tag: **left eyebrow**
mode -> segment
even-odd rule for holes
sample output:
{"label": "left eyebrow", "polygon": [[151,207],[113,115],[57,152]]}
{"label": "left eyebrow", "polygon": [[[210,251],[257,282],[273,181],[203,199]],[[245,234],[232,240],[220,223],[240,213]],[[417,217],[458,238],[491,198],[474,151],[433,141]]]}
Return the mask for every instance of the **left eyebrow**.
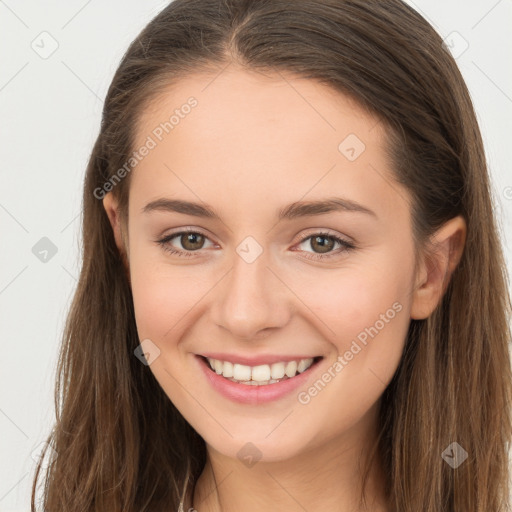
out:
{"label": "left eyebrow", "polygon": [[287,206],[279,211],[279,220],[285,219],[290,220],[300,217],[309,216],[320,215],[336,211],[357,212],[367,214],[377,218],[376,213],[368,208],[354,201],[345,198],[334,197],[316,201],[305,201],[295,202]]}
{"label": "left eyebrow", "polygon": [[[291,203],[278,211],[278,220],[291,220],[302,217],[309,216],[315,216],[337,211],[356,212],[367,214],[377,218],[376,213],[368,208],[354,201],[345,198],[334,197],[315,201],[302,201]],[[153,211],[163,211],[174,212],[199,217],[215,219],[221,221],[220,217],[211,206],[188,201],[164,198],[160,198],[150,202],[142,210],[143,213],[149,213]]]}

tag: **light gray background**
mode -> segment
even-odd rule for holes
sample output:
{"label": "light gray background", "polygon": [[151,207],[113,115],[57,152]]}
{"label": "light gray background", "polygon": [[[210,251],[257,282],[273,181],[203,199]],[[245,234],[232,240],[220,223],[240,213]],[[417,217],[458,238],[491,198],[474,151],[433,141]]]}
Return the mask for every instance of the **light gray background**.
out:
{"label": "light gray background", "polygon": [[[98,131],[103,100],[114,72],[127,46],[149,20],[168,3],[160,1],[83,0],[39,2],[24,0],[0,0],[1,40],[0,91],[1,120],[0,257],[0,325],[4,357],[0,361],[0,512],[28,511],[34,462],[31,457],[49,432],[53,418],[53,392],[56,358],[66,312],[76,283],[79,258],[78,248],[82,183],[87,159]],[[466,2],[439,0],[409,0],[450,43],[473,98],[484,137],[508,265],[512,270],[512,174],[510,168],[512,153],[512,30],[512,0],[474,0]],[[43,263],[31,250],[44,237],[49,238],[58,251]],[[58,49],[48,55],[56,44]]]}

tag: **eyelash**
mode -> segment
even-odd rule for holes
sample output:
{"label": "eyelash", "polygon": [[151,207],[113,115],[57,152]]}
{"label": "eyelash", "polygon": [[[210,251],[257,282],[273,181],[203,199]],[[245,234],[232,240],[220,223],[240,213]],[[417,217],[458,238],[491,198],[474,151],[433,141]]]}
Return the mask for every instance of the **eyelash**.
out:
{"label": "eyelash", "polygon": [[[309,256],[305,256],[307,259],[319,261],[328,259],[344,252],[349,252],[355,249],[355,245],[345,240],[327,232],[318,232],[307,236],[301,239],[297,244],[298,245],[311,238],[316,237],[326,237],[331,239],[342,246],[341,250],[328,253],[324,255],[317,253],[305,253]],[[168,235],[161,239],[156,241],[165,251],[180,257],[193,257],[195,251],[188,251],[176,250],[168,243],[173,239],[184,234],[198,234],[208,238],[204,234],[199,231],[191,229],[183,229],[185,230]]]}

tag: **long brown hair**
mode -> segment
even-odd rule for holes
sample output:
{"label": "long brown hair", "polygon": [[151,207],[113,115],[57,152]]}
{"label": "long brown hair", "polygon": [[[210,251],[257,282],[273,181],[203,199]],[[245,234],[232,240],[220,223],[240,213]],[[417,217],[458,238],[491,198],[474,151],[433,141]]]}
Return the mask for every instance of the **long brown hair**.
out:
{"label": "long brown hair", "polygon": [[[462,215],[469,226],[463,256],[437,309],[426,320],[411,320],[406,346],[399,367],[383,395],[375,454],[383,461],[390,507],[397,512],[509,512],[508,450],[512,434],[511,416],[512,380],[509,349],[511,304],[505,264],[499,239],[483,145],[471,99],[454,59],[443,46],[442,40],[424,18],[400,0],[175,0],[153,19],[129,47],[113,79],[105,101],[101,126],[86,172],[83,197],[82,268],[64,332],[55,388],[56,423],[47,441],[54,451],[45,474],[42,508],[52,512],[132,512],[177,510],[181,495],[190,497],[206,460],[205,443],[177,411],[149,370],[133,355],[138,343],[130,285],[98,192],[132,154],[137,121],[149,101],[174,82],[200,71],[217,72],[233,62],[253,70],[282,71],[317,80],[352,98],[381,119],[389,128],[389,151],[397,181],[405,185],[412,195],[413,235],[418,249],[425,250],[434,231],[453,216]],[[441,454],[454,441],[468,452],[468,457],[457,469],[446,463]],[[126,221],[130,174],[113,188]],[[33,512],[41,468],[38,464],[32,491]]]}

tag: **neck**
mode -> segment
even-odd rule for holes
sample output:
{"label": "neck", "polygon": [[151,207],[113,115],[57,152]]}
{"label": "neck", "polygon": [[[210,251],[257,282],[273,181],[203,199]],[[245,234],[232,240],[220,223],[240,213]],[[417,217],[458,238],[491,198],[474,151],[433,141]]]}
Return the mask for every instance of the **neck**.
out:
{"label": "neck", "polygon": [[384,494],[384,477],[378,456],[370,469],[365,496],[365,507],[360,501],[364,466],[362,461],[376,437],[368,437],[369,432],[358,423],[348,432],[344,432],[343,439],[335,438],[324,444],[302,452],[292,459],[281,461],[260,461],[249,468],[239,461],[225,456],[207,445],[207,461],[195,487],[193,505],[196,512],[259,512],[263,510],[279,510],[283,512],[295,512],[305,510],[321,510],[325,512],[362,512],[366,510],[374,512],[388,512]]}

